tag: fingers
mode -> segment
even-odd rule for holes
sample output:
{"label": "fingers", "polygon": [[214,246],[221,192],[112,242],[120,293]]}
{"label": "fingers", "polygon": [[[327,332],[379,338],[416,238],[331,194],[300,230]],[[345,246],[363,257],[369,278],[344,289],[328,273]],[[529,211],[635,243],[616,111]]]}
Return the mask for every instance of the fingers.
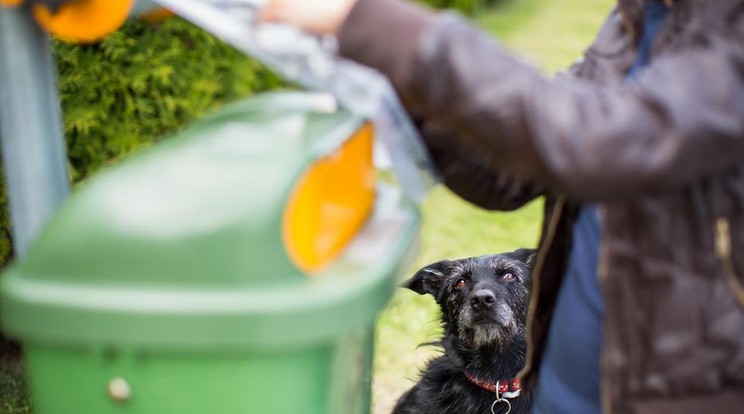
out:
{"label": "fingers", "polygon": [[260,9],[258,15],[258,21],[261,23],[279,22],[282,21],[281,16],[281,10],[283,6],[281,0],[271,0]]}
{"label": "fingers", "polygon": [[269,0],[261,9],[258,14],[258,22],[263,23],[285,23],[296,26],[308,32],[320,35],[335,34],[341,27],[351,8],[355,4],[355,0]]}

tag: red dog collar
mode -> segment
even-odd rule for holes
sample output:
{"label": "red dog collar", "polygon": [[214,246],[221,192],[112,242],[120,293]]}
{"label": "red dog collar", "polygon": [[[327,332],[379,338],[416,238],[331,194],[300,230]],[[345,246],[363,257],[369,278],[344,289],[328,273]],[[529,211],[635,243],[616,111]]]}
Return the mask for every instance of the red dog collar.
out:
{"label": "red dog collar", "polygon": [[501,380],[494,384],[494,383],[481,380],[469,373],[466,373],[466,376],[470,382],[488,391],[500,394],[504,394],[504,397],[509,398],[513,398],[519,396],[521,389],[521,381],[518,377],[510,380]]}

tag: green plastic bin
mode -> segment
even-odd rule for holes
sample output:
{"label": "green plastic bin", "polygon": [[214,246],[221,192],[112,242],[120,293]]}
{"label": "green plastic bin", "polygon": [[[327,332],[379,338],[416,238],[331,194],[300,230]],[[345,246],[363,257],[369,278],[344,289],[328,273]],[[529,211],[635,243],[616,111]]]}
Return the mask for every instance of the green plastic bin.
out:
{"label": "green plastic bin", "polygon": [[292,188],[310,165],[336,147],[361,126],[364,120],[335,108],[326,96],[301,92],[268,94],[228,106],[162,143],[97,176],[69,198],[21,262],[14,264],[0,279],[0,315],[3,331],[22,341],[29,372],[35,414],[95,414],[118,413],[161,414],[215,413],[350,414],[369,413],[373,323],[396,287],[396,276],[414,252],[421,219],[416,207],[396,190],[378,186],[373,211],[353,240],[332,263],[311,277],[299,269],[286,254],[281,235],[282,213]]}

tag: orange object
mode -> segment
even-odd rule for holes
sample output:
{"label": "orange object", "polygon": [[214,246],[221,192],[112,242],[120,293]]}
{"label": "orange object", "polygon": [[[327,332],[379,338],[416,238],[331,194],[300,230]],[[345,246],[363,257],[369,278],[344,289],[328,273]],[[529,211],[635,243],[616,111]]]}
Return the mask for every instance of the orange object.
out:
{"label": "orange object", "polygon": [[0,0],[0,7],[14,7],[18,6],[23,3],[23,0]]}
{"label": "orange object", "polygon": [[293,190],[284,212],[283,221],[283,238],[285,247],[292,261],[302,270],[309,273],[317,271],[334,260],[362,226],[371,212],[375,196],[375,171],[372,163],[373,129],[370,124],[365,124],[340,148],[334,153],[315,162],[305,173]]}
{"label": "orange object", "polygon": [[152,23],[161,21],[176,14],[172,11],[165,8],[159,8],[152,11],[140,15],[140,19],[144,21]]}
{"label": "orange object", "polygon": [[120,28],[129,16],[134,0],[76,0],[60,7],[56,14],[44,5],[38,4],[33,5],[33,16],[41,27],[60,39],[77,43],[89,43],[97,41]]}

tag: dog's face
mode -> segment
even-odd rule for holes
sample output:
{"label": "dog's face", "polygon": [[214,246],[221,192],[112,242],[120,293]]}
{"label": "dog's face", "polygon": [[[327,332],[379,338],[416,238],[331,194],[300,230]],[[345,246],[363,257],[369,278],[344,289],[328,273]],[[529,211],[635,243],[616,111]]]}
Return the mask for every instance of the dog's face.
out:
{"label": "dog's face", "polygon": [[529,297],[529,287],[530,275],[535,256],[535,249],[521,249],[514,252],[483,256],[451,261],[446,260],[431,264],[419,270],[404,286],[421,294],[432,294],[441,308],[446,334],[454,334],[467,348],[476,349],[485,346],[507,346],[515,338],[524,338],[526,318]]}

